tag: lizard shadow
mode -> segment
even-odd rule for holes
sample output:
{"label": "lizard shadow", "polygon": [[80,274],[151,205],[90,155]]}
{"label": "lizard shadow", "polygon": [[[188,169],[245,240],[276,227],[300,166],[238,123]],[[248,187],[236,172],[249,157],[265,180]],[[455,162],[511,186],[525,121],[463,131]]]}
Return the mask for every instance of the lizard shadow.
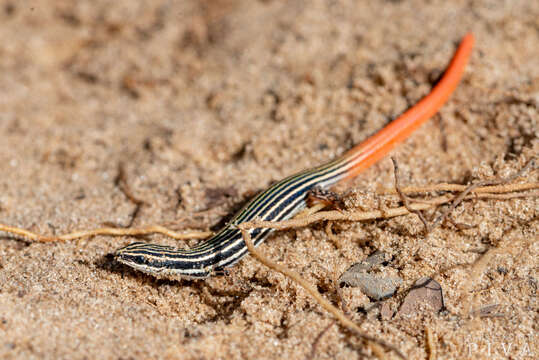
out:
{"label": "lizard shadow", "polygon": [[[233,286],[232,289],[223,289],[223,286],[213,284],[209,281],[201,280],[156,278],[152,276],[133,269],[116,261],[113,254],[109,253],[95,260],[92,264],[98,269],[103,270],[109,273],[118,275],[123,279],[137,281],[140,285],[141,291],[148,287],[158,290],[163,287],[177,287],[188,288],[197,297],[199,302],[208,306],[215,310],[214,313],[198,321],[200,325],[222,321],[227,324],[231,322],[235,314],[242,313],[241,307],[243,300],[247,298],[256,288],[266,288],[272,285],[256,278],[251,279],[247,279],[239,286]],[[229,275],[224,275],[226,281],[237,284],[236,279]],[[173,312],[170,316],[174,316]]]}

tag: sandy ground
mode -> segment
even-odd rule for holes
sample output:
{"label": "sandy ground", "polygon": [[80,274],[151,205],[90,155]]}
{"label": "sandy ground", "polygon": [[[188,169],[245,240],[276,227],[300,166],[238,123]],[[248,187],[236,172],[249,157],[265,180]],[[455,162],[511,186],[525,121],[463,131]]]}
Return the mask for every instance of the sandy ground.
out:
{"label": "sandy ground", "polygon": [[[450,101],[438,115],[392,153],[399,161],[404,184],[459,183],[513,174],[538,152],[539,90],[539,2],[525,0],[499,1],[182,1],[158,0],[144,3],[128,1],[0,1],[0,222],[49,235],[98,227],[106,223],[129,224],[134,206],[115,183],[119,164],[124,162],[127,181],[135,195],[145,202],[132,226],[177,222],[177,227],[204,228],[213,227],[256,192],[292,172],[324,162],[366,138],[425,95],[444,69],[461,36],[473,30],[478,41],[463,81]],[[197,282],[157,280],[116,263],[110,254],[134,239],[101,237],[67,243],[35,244],[3,235],[0,241],[0,358],[7,359],[180,359],[306,359],[318,335],[332,320],[301,288],[248,257],[226,276]],[[458,207],[452,217],[458,222],[475,225],[465,231],[446,224],[425,237],[417,216],[332,226],[342,246],[339,250],[320,225],[273,234],[261,248],[269,256],[300,272],[337,305],[336,280],[347,268],[377,250],[386,252],[404,284],[385,306],[395,310],[416,279],[430,275],[442,285],[446,309],[439,313],[424,311],[409,319],[380,317],[378,307],[364,314],[369,300],[354,288],[342,292],[363,330],[396,345],[412,359],[427,358],[426,331],[430,331],[439,358],[533,359],[539,355],[537,302],[539,209],[537,197],[507,201],[472,201]],[[368,347],[335,325],[319,340],[315,359],[373,357]],[[375,188],[393,186],[392,163],[386,158],[339,191],[354,189],[350,197],[371,196]],[[497,304],[492,317],[470,317],[470,311]],[[147,239],[160,243],[177,244],[158,235]],[[471,264],[484,260],[480,273],[472,273]],[[537,170],[519,181],[537,181]]]}

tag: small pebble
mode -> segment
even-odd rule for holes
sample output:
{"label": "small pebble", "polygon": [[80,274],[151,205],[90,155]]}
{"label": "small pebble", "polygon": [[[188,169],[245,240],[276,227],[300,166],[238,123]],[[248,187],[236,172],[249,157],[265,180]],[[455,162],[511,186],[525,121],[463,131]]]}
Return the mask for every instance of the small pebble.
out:
{"label": "small pebble", "polygon": [[442,289],[439,283],[432,279],[427,277],[425,277],[418,280],[405,298],[396,316],[411,316],[426,311],[439,312],[444,306]]}
{"label": "small pebble", "polygon": [[383,303],[381,308],[380,311],[380,316],[382,320],[390,320],[392,317],[394,313],[389,303],[387,301]]}

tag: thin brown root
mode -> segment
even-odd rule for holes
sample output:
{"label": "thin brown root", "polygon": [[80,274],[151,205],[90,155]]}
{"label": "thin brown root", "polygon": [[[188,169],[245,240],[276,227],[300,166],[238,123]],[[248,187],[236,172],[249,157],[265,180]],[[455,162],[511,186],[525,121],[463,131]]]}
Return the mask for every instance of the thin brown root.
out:
{"label": "thin brown root", "polygon": [[447,153],[449,147],[448,146],[447,136],[445,123],[442,116],[436,116],[437,122],[436,122],[439,127],[441,138],[441,146],[443,153]]}
{"label": "thin brown root", "polygon": [[395,188],[405,207],[409,212],[417,215],[422,222],[425,228],[425,234],[429,233],[429,225],[422,212],[418,210],[412,209],[410,206],[410,201],[408,197],[401,191],[400,184],[400,180],[399,176],[398,165],[396,159],[392,157],[391,159],[393,163],[394,169],[395,184]]}
{"label": "thin brown root", "polygon": [[428,360],[433,360],[437,359],[437,351],[436,344],[435,342],[433,333],[431,329],[427,326],[425,326],[426,347],[426,351],[428,355]]}
{"label": "thin brown root", "polygon": [[329,222],[329,220],[326,225],[325,230],[326,234],[328,237],[333,243],[337,249],[342,249],[343,246],[341,241],[339,237],[334,234],[332,230],[333,222]]}
{"label": "thin brown root", "polygon": [[524,193],[520,193],[498,194],[479,194],[475,196],[470,196],[465,199],[469,199],[474,198],[481,199],[505,200],[511,199],[520,198],[526,198],[537,197],[539,196],[539,192],[525,192]]}
{"label": "thin brown root", "polygon": [[115,185],[118,186],[127,199],[134,203],[134,204],[141,205],[145,204],[145,202],[134,195],[129,186],[127,182],[127,177],[125,171],[125,166],[121,161],[118,165],[118,173],[114,181]]}
{"label": "thin brown root", "polygon": [[[306,226],[312,223],[324,220],[364,221],[380,218],[389,218],[409,214],[411,210],[424,210],[449,202],[453,199],[446,194],[426,201],[421,201],[414,199],[414,203],[402,207],[363,212],[357,211],[321,211],[319,206],[308,209],[306,213],[293,219],[279,222],[272,222],[254,221],[250,223],[254,227],[264,227],[278,229],[283,229]],[[21,228],[0,224],[0,231],[19,236],[32,241],[43,242],[66,241],[86,237],[99,235],[122,236],[138,236],[156,233],[162,234],[178,240],[193,239],[203,239],[213,234],[207,231],[191,231],[183,233],[177,232],[158,225],[141,228],[127,228],[107,227],[98,229],[77,231],[59,236],[43,236]],[[504,200],[518,198],[539,197],[539,192],[533,191],[517,193],[516,191],[539,189],[539,183],[530,183],[526,184],[503,185],[503,189],[498,186],[483,186],[467,190],[474,195],[464,196],[464,200],[475,199],[483,199]],[[460,190],[467,188],[460,185],[451,185]],[[406,188],[401,188],[402,193],[406,193]]]}
{"label": "thin brown root", "polygon": [[309,283],[300,276],[300,275],[284,266],[274,262],[269,259],[256,249],[253,243],[247,226],[242,226],[249,223],[244,223],[237,226],[241,231],[245,243],[249,251],[254,258],[271,269],[281,273],[303,287],[316,301],[320,306],[330,313],[346,328],[360,338],[366,341],[378,344],[391,351],[394,351],[400,358],[405,359],[405,357],[399,349],[392,345],[380,339],[375,338],[362,332],[358,325],[344,315],[344,313],[334,306],[327,300]]}
{"label": "thin brown root", "polygon": [[474,225],[462,223],[458,223],[454,220],[453,220],[451,216],[447,216],[446,221],[448,221],[449,222],[459,230],[467,230],[475,227]]}
{"label": "thin brown root", "polygon": [[[362,221],[380,218],[390,218],[411,213],[403,205],[402,207],[387,209],[383,211],[377,210],[365,212],[360,212],[352,211],[348,212],[334,211],[321,211],[309,216],[298,219],[296,218],[288,220],[275,222],[269,221],[254,220],[247,223],[243,223],[244,228],[249,229],[260,227],[278,229],[282,230],[283,229],[303,227],[313,223],[325,220],[329,220]],[[430,204],[411,204],[410,207],[417,210],[423,210],[435,206]],[[444,203],[448,202],[448,198],[443,198],[440,203]]]}
{"label": "thin brown root", "polygon": [[316,354],[316,352],[318,345],[323,337],[328,331],[335,323],[333,319],[316,337],[312,344],[311,348],[311,352],[309,354],[306,358],[306,360],[312,360]]}
{"label": "thin brown root", "polygon": [[38,242],[45,242],[68,241],[88,237],[100,235],[117,236],[137,236],[155,234],[162,234],[178,240],[193,239],[203,239],[212,235],[212,232],[193,231],[182,233],[170,230],[162,226],[156,225],[150,226],[143,228],[102,228],[91,230],[85,230],[73,232],[59,236],[50,237],[44,236],[23,229],[7,226],[0,223],[0,231],[20,236],[27,239]]}
{"label": "thin brown root", "polygon": [[128,228],[132,226],[139,213],[142,206],[147,203],[136,197],[131,190],[128,184],[124,165],[121,161],[118,165],[118,173],[116,177],[114,182],[119,188],[127,199],[132,202],[135,206],[129,217],[129,222],[125,225],[118,225],[121,227]]}
{"label": "thin brown root", "polygon": [[0,231],[11,234],[17,235],[30,240],[37,241],[42,238],[40,235],[34,233],[27,230],[15,227],[8,226],[6,225],[0,224]]}
{"label": "thin brown root", "polygon": [[[361,221],[372,220],[382,218],[386,219],[398,216],[409,214],[410,210],[403,206],[401,207],[385,209],[383,211],[377,210],[364,212],[358,211],[350,211],[346,212],[336,211],[321,211],[309,216],[298,219],[296,218],[277,222],[256,220],[241,224],[246,228],[252,229],[257,227],[270,228],[281,230],[291,228],[303,227],[323,220],[342,221]],[[486,199],[507,199],[527,197],[537,197],[539,194],[535,193],[527,193],[525,194],[501,194],[501,198],[499,194],[481,194],[465,196],[463,200]],[[446,196],[431,199],[430,203],[417,203],[409,204],[409,207],[414,210],[425,210],[443,204],[448,203],[452,200]]]}
{"label": "thin brown root", "polygon": [[387,357],[383,349],[379,344],[371,342],[368,344],[373,354],[379,359],[383,360],[387,359]]}
{"label": "thin brown root", "polygon": [[[438,184],[421,186],[410,186],[401,188],[401,191],[405,194],[416,194],[432,192],[460,192],[465,191],[468,187],[468,185],[442,183]],[[480,193],[506,193],[530,190],[539,189],[539,183],[520,183],[516,184],[511,184],[492,186],[480,186],[471,190],[471,192],[479,194]],[[382,195],[398,195],[395,188],[388,189],[377,190],[377,194]]]}
{"label": "thin brown root", "polygon": [[308,217],[315,213],[316,213],[326,207],[327,205],[323,203],[317,203],[312,206],[307,208],[306,208],[299,213],[295,216],[294,217],[295,219],[299,219]]}
{"label": "thin brown root", "polygon": [[503,185],[512,181],[520,177],[524,173],[531,167],[536,164],[533,158],[527,162],[525,166],[516,173],[509,177],[505,179],[498,179],[481,181],[475,184],[470,185],[461,193],[457,196],[455,198],[451,205],[443,211],[441,215],[435,220],[430,228],[431,231],[439,224],[444,221],[447,217],[461,202],[465,200],[466,196],[472,191],[477,188],[481,186],[492,186]]}

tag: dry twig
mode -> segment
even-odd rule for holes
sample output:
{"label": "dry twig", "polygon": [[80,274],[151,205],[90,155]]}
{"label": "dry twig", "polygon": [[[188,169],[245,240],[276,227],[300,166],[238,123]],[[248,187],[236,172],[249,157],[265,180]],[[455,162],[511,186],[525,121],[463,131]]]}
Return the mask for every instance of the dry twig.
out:
{"label": "dry twig", "polygon": [[310,360],[314,359],[318,345],[323,337],[328,331],[335,323],[333,319],[316,337],[311,346],[311,351],[307,357],[306,356],[306,360]]}
{"label": "dry twig", "polygon": [[432,330],[427,326],[425,326],[426,347],[426,349],[428,356],[428,360],[434,360],[438,358],[437,354],[436,345],[434,338],[434,336]]}
{"label": "dry twig", "polygon": [[[509,184],[490,186],[479,186],[471,190],[472,193],[479,194],[483,193],[496,194],[502,194],[521,191],[531,190],[539,188],[539,183],[520,183],[516,184]],[[400,188],[401,192],[408,195],[411,194],[427,193],[432,192],[461,192],[466,190],[470,185],[451,184],[445,183],[441,183],[439,184],[421,186],[411,186]],[[396,188],[378,190],[376,194],[383,195],[394,195],[398,194]]]}
{"label": "dry twig", "polygon": [[392,157],[391,159],[393,163],[394,168],[395,184],[395,188],[404,205],[408,211],[417,215],[424,225],[425,229],[425,234],[429,233],[429,226],[427,221],[420,210],[415,210],[410,207],[410,201],[408,197],[401,191],[400,184],[398,165],[396,159]]}
{"label": "dry twig", "polygon": [[119,187],[119,188],[127,199],[132,202],[135,206],[129,217],[128,223],[124,226],[119,226],[121,227],[128,228],[132,226],[136,218],[139,213],[142,206],[146,204],[144,201],[136,197],[131,190],[128,184],[124,165],[121,161],[118,165],[118,173],[114,181],[115,185]]}
{"label": "dry twig", "polygon": [[466,196],[475,189],[481,186],[489,186],[504,185],[520,177],[524,173],[531,167],[535,166],[535,159],[533,158],[527,162],[523,168],[522,168],[516,173],[509,177],[505,179],[501,179],[489,180],[481,181],[474,184],[468,186],[463,192],[456,196],[450,207],[446,208],[439,217],[435,220],[430,228],[430,230],[434,229],[437,225],[444,221],[447,217],[461,202],[465,200]]}
{"label": "dry twig", "polygon": [[40,235],[21,228],[11,227],[6,225],[0,224],[0,231],[20,236],[27,239],[37,242],[45,242],[68,241],[88,237],[100,235],[119,236],[139,236],[153,234],[162,234],[178,240],[193,239],[201,239],[206,238],[212,234],[211,232],[193,231],[182,233],[170,230],[160,225],[154,225],[141,228],[100,228],[92,230],[81,230],[58,236],[49,237]]}
{"label": "dry twig", "polygon": [[[120,236],[139,236],[153,234],[162,234],[178,240],[195,239],[204,239],[213,234],[207,231],[192,231],[181,233],[159,225],[150,226],[139,228],[118,228],[108,227],[91,230],[81,230],[58,236],[43,236],[21,228],[0,224],[0,231],[8,233],[38,242],[44,242],[67,241],[99,235]],[[410,210],[403,206],[382,211],[378,210],[364,212],[356,211],[322,211],[299,218],[277,222],[261,221],[251,221],[252,227],[264,227],[276,229],[286,229],[306,226],[313,223],[325,220],[366,221],[381,218],[389,218],[409,214]],[[539,197],[539,192],[514,193],[502,194],[483,191],[478,194],[465,196],[463,200],[476,199],[488,199],[503,200],[528,197]],[[452,201],[451,197],[445,195],[432,199],[427,203],[417,203],[409,204],[409,208],[416,210],[423,210]],[[533,186],[526,186],[526,189],[539,189],[539,182]],[[479,189],[471,189],[472,193]],[[488,189],[488,185],[482,189]]]}

